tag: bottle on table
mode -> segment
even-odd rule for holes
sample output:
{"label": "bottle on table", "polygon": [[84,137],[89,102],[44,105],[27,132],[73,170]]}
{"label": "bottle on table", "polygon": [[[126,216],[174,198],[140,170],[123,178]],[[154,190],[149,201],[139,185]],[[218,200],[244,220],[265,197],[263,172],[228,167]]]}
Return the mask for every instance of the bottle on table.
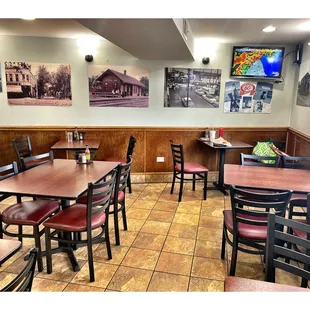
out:
{"label": "bottle on table", "polygon": [[78,141],[79,139],[79,134],[77,128],[77,126],[74,131],[74,137],[73,135],[74,140]]}
{"label": "bottle on table", "polygon": [[223,129],[224,128],[219,128],[219,137],[223,137],[223,131],[224,133]]}
{"label": "bottle on table", "polygon": [[86,160],[87,162],[90,161],[90,151],[88,147],[88,145],[86,145],[85,153],[86,157]]}

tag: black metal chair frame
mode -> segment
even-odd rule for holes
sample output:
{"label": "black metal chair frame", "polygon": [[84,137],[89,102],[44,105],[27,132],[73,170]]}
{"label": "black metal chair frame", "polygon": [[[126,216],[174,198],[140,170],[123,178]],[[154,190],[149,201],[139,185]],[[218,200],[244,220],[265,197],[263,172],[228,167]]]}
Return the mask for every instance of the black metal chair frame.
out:
{"label": "black metal chair frame", "polygon": [[[278,156],[274,157],[266,156],[262,156],[252,155],[241,153],[240,156],[240,161],[242,166],[255,166],[274,167],[279,167],[280,159],[280,157]],[[265,163],[261,161],[264,160],[273,160],[274,162],[273,164],[269,163]],[[247,159],[250,159],[250,161],[245,160]]]}
{"label": "black metal chair frame", "polygon": [[[49,151],[49,152],[43,154],[35,155],[28,157],[21,157],[20,163],[21,161],[21,167],[22,171],[28,170],[30,169],[46,163],[53,160],[54,158],[53,151]],[[48,160],[44,160],[40,162],[31,165],[27,165],[27,163],[32,161],[37,160],[43,159],[45,158],[49,158]]]}
{"label": "black metal chair frame", "polygon": [[17,276],[17,277],[2,289],[1,292],[31,292],[34,275],[35,271],[35,267],[36,263],[38,250],[35,248],[30,251],[29,260],[26,265],[23,269]]}
{"label": "black metal chair frame", "polygon": [[[112,192],[115,186],[115,182],[117,170],[115,168],[110,175],[110,178],[106,181],[95,184],[91,183],[88,184],[86,213],[85,214],[87,224],[86,233],[86,240],[82,240],[80,232],[81,233],[85,231],[74,232],[69,230],[60,230],[56,229],[52,231],[49,227],[45,227],[46,250],[47,272],[48,274],[52,273],[52,257],[53,249],[51,249],[51,241],[54,240],[68,246],[64,246],[63,251],[68,253],[69,255],[73,256],[72,245],[87,246],[88,252],[88,262],[89,266],[90,282],[94,282],[95,280],[92,246],[93,244],[101,242],[106,242],[108,258],[112,260],[112,253],[110,243],[108,223],[109,217],[110,200]],[[105,212],[107,218],[101,227],[101,231],[96,236],[92,237],[92,228],[91,226],[92,216],[101,212]],[[69,240],[63,237],[62,238],[63,233],[74,233],[74,240]],[[57,247],[56,251],[60,250]],[[75,208],[72,206],[68,208]]]}
{"label": "black metal chair frame", "polygon": [[13,146],[15,150],[18,160],[20,167],[22,167],[21,160],[22,157],[26,158],[27,157],[31,157],[32,155],[32,148],[29,136],[25,136],[18,139],[12,140]]}
{"label": "black metal chair frame", "polygon": [[[184,170],[184,158],[183,145],[181,144],[174,144],[172,140],[170,140],[171,150],[172,150],[173,164],[173,177],[171,189],[170,194],[173,194],[175,182],[175,178],[180,180],[180,185],[179,196],[178,201],[181,202],[182,198],[184,181],[192,181],[192,190],[195,191],[195,188],[196,180],[204,180],[204,184],[203,195],[205,201],[207,198],[207,190],[208,172],[203,173],[185,173]],[[180,172],[176,170],[176,164],[180,164],[181,166],[181,170]],[[186,178],[185,179],[184,174],[191,174],[194,176],[191,178]],[[196,179],[196,174],[199,178]]]}
{"label": "black metal chair frame", "polygon": [[[298,276],[302,278],[301,287],[307,287],[307,283],[310,279],[310,225],[277,216],[274,214],[269,214],[268,221],[268,234],[266,248],[266,267],[265,280],[269,282],[275,282],[275,269],[277,268]],[[294,228],[307,233],[307,239],[303,239],[285,232],[285,228],[286,226],[288,231]],[[306,251],[306,255],[294,249],[299,247],[303,247]],[[294,244],[293,249],[286,246],[287,243]],[[288,263],[292,260],[297,262],[298,266]],[[302,264],[303,268],[299,265]],[[280,258],[285,259],[284,261]]]}
{"label": "black metal chair frame", "polygon": [[[248,190],[245,190],[239,187],[231,186],[230,191],[233,222],[233,240],[229,239],[228,231],[223,218],[223,231],[222,240],[221,259],[225,259],[225,250],[226,242],[232,246],[232,254],[230,271],[230,275],[234,277],[235,273],[237,260],[237,253],[240,251],[251,254],[265,255],[265,248],[266,240],[243,238],[238,235],[238,227],[239,223],[242,223],[255,226],[267,226],[268,222],[268,216],[271,211],[278,215],[284,217],[292,192],[291,190],[285,191],[280,191],[275,193],[271,190],[266,190],[266,193],[262,193],[252,192]],[[267,220],[257,220],[244,218],[243,216],[255,216],[261,218],[265,217]],[[253,248],[253,250],[239,246],[239,244],[245,245]],[[244,208],[244,206],[251,207],[251,209]]]}
{"label": "black metal chair frame", "polygon": [[[310,157],[306,157],[288,156],[283,156],[283,168],[302,169],[310,169],[310,161]],[[302,162],[309,162],[309,163],[306,164]]]}
{"label": "black metal chair frame", "polygon": [[[127,163],[131,162],[132,160],[133,151],[135,146],[136,140],[133,136],[130,136],[129,143],[128,145],[126,157]],[[131,192],[132,194],[132,189],[131,182],[130,171],[129,173],[128,179],[127,182],[127,186],[130,194]]]}
{"label": "black metal chair frame", "polygon": [[[118,218],[118,213],[122,211],[123,226],[125,231],[127,230],[126,207],[125,208],[126,202],[125,204],[126,194],[126,188],[130,172],[132,161],[130,154],[129,157],[129,161],[128,163],[123,165],[119,165],[118,168],[115,185],[114,191],[113,210],[108,213],[114,215],[114,223],[115,237],[116,245],[120,245],[119,227]],[[125,196],[123,200],[119,201],[118,200],[118,193],[120,192],[123,191]]]}

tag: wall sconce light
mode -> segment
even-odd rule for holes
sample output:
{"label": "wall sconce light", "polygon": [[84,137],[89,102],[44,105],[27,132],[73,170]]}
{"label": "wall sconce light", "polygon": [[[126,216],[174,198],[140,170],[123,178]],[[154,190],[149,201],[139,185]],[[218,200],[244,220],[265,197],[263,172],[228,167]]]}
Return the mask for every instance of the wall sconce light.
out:
{"label": "wall sconce light", "polygon": [[202,59],[202,63],[205,65],[209,64],[210,60],[210,58],[208,57],[203,57]]}
{"label": "wall sconce light", "polygon": [[87,55],[86,54],[85,59],[87,62],[92,62],[93,60],[93,55]]}

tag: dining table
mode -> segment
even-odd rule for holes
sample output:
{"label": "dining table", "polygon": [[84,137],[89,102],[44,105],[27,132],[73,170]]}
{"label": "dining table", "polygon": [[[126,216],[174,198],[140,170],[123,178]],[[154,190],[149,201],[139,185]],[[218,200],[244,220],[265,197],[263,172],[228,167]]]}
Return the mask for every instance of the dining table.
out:
{"label": "dining table", "polygon": [[89,150],[98,150],[100,145],[100,140],[98,139],[90,139],[78,140],[74,140],[70,142],[66,139],[62,139],[58,141],[53,145],[52,145],[50,149],[54,151],[55,150],[65,150],[66,152],[66,157],[68,160],[69,156],[69,151],[74,151],[86,149],[86,145],[88,146]]}
{"label": "dining table", "polygon": [[280,168],[257,166],[246,166],[230,164],[225,164],[225,168],[224,185],[233,185],[251,189],[255,189],[291,190],[297,194],[308,194],[310,191],[310,170],[296,169]]}
{"label": "dining table", "polygon": [[[63,209],[70,206],[70,201],[74,201],[87,191],[88,183],[96,183],[105,177],[120,164],[120,162],[104,161],[96,161],[86,164],[78,164],[75,160],[59,159],[54,160],[44,164],[25,171],[11,177],[0,182],[0,194],[6,194],[14,196],[45,198],[50,198],[60,200]],[[78,264],[72,252],[69,252],[60,245],[59,248],[53,249],[51,253],[63,252],[67,252],[72,265],[75,271],[79,270]],[[41,255],[45,255],[44,251]]]}
{"label": "dining table", "polygon": [[253,148],[253,145],[248,144],[237,140],[229,141],[231,145],[219,145],[207,140],[203,138],[199,138],[198,141],[199,141],[208,147],[219,151],[219,175],[218,182],[213,182],[214,187],[208,187],[208,189],[216,189],[221,191],[224,195],[229,195],[226,191],[224,179],[225,169],[224,164],[225,166],[225,159],[226,151],[233,149],[248,149]]}
{"label": "dining table", "polygon": [[20,241],[16,240],[6,239],[0,239],[0,266],[6,261],[10,258],[16,253],[20,250],[22,245]]}

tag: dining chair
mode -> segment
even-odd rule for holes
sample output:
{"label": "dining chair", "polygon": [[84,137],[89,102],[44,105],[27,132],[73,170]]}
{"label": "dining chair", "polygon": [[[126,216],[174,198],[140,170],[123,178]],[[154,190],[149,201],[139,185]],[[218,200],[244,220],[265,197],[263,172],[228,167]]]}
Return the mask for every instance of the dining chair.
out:
{"label": "dining chair", "polygon": [[8,284],[3,288],[2,287],[1,292],[31,292],[34,275],[35,271],[35,267],[37,258],[38,250],[35,248],[30,251],[29,259],[26,265],[20,273]]}
{"label": "dining chair", "polygon": [[[232,246],[232,253],[230,269],[230,275],[233,276],[235,275],[238,251],[240,251],[251,254],[265,255],[265,246],[267,238],[267,230],[268,216],[271,211],[278,215],[284,217],[292,192],[291,190],[274,192],[266,190],[264,193],[255,192],[236,187],[232,185],[230,189],[231,202],[232,210],[223,210],[223,231],[222,240],[221,259],[225,259],[225,250],[226,242]],[[229,237],[228,232],[232,234],[232,241]]]}
{"label": "dining chair", "polygon": [[[180,180],[180,187],[178,201],[181,202],[182,198],[184,181],[192,181],[192,190],[195,191],[195,186],[196,180],[202,180],[204,180],[203,199],[206,200],[207,198],[207,189],[208,173],[208,169],[202,165],[198,163],[194,162],[185,162],[184,157],[183,144],[174,144],[172,140],[170,140],[171,150],[172,150],[173,166],[173,177],[171,189],[170,194],[173,194],[175,182],[176,178]],[[185,178],[185,174],[192,175],[192,178]],[[196,179],[196,175],[198,178]]]}
{"label": "dining chair", "polygon": [[[108,223],[111,195],[114,189],[117,170],[115,168],[104,182],[96,183],[98,184],[89,183],[87,191],[87,204],[76,203],[63,210],[43,223],[45,230],[46,251],[47,269],[48,274],[52,273],[52,256],[51,241],[54,240],[62,243],[67,244],[67,250],[73,254],[71,245],[83,246],[87,246],[90,282],[94,282],[95,280],[92,245],[99,242],[106,242],[107,251],[109,259],[112,259],[112,255],[110,243]],[[76,234],[86,233],[86,239],[78,237],[73,240],[69,240],[61,237],[63,233],[71,233]],[[102,230],[94,236],[92,235],[92,231],[98,228]]]}
{"label": "dining chair", "polygon": [[28,170],[30,169],[46,163],[53,160],[54,158],[53,151],[49,151],[49,152],[43,154],[35,155],[28,157],[21,157],[20,162],[22,171]]}
{"label": "dining chair", "polygon": [[24,157],[31,157],[32,155],[32,148],[29,136],[25,136],[14,140],[12,140],[13,146],[17,156],[20,166],[21,168],[21,158]]}
{"label": "dining chair", "polygon": [[[127,159],[111,157],[103,159],[106,161],[111,161],[120,162],[121,164],[125,164],[131,161],[133,157],[133,153],[136,142],[136,139],[132,136],[130,136],[127,149],[126,158]],[[128,189],[129,193],[132,193],[132,190],[130,172],[129,174],[127,184]]]}
{"label": "dining chair", "polygon": [[279,166],[280,158],[279,156],[275,157],[265,156],[252,155],[241,153],[240,156],[241,165],[244,166],[254,166],[273,167],[277,167]]}
{"label": "dining chair", "polygon": [[274,144],[280,151],[285,152],[286,145],[286,141],[279,140],[269,137],[267,140],[267,142],[270,142]]}
{"label": "dining chair", "polygon": [[[132,160],[130,155],[130,161],[126,164],[122,164],[118,166],[117,171],[115,186],[111,196],[111,200],[110,204],[113,205],[113,209],[108,212],[114,215],[114,225],[115,237],[116,245],[120,245],[119,227],[118,218],[118,213],[122,211],[122,217],[124,230],[127,230],[126,207],[125,199],[127,182],[130,172]],[[79,197],[76,201],[76,203],[85,204],[87,203],[87,194],[83,194],[83,195]],[[95,198],[100,200],[100,196]]]}

